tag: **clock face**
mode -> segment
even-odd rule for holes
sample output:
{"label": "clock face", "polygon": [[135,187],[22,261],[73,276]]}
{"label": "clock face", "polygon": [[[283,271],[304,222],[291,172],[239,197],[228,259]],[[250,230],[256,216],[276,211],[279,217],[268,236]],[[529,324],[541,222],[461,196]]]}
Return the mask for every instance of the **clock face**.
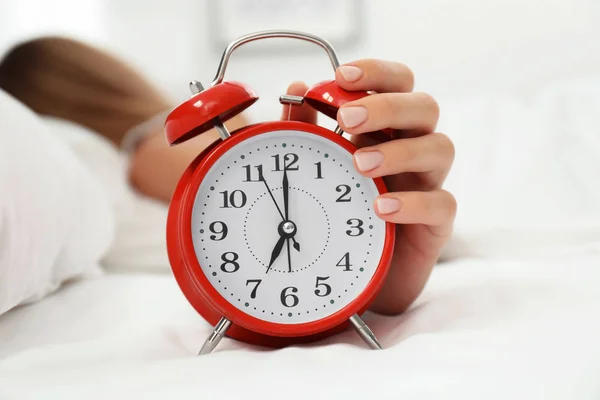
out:
{"label": "clock face", "polygon": [[263,321],[282,324],[299,324],[320,320],[341,310],[360,295],[373,277],[382,257],[386,233],[386,222],[376,217],[372,205],[379,192],[373,180],[362,176],[355,170],[351,153],[336,143],[317,135],[297,130],[279,130],[254,136],[235,145],[214,163],[202,181],[194,200],[191,225],[194,251],[204,274],[221,296],[241,311]]}

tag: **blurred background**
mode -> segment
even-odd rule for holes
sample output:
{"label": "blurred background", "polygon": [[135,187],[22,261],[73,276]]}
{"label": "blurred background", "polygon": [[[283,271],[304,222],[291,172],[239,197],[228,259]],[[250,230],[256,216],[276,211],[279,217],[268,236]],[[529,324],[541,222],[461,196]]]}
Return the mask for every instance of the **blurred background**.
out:
{"label": "blurred background", "polygon": [[[240,35],[257,30],[282,28],[303,30],[324,36],[334,45],[342,63],[362,57],[373,57],[396,60],[408,64],[416,73],[418,90],[430,92],[441,101],[504,92],[526,94],[556,79],[577,78],[600,73],[600,1],[596,0],[368,0],[168,0],[1,0],[0,5],[0,52],[5,52],[14,42],[45,34],[61,34],[89,41],[120,54],[148,75],[177,101],[188,96],[187,82],[197,78],[207,85],[212,81],[222,52],[227,43]],[[309,84],[332,77],[332,70],[325,53],[313,44],[275,39],[269,42],[250,44],[235,52],[225,78],[241,80],[252,85],[262,98],[252,110],[254,118],[263,119],[277,117],[278,97],[292,80],[304,80]]]}
{"label": "blurred background", "polygon": [[[600,224],[600,192],[596,185],[600,144],[596,117],[600,112],[600,0],[241,0],[1,0],[0,5],[0,53],[22,40],[44,35],[66,35],[107,49],[134,65],[172,97],[174,106],[189,97],[188,81],[198,79],[207,87],[214,78],[224,47],[235,38],[253,31],[279,28],[300,30],[323,36],[335,46],[341,63],[367,57],[394,60],[407,64],[416,74],[416,90],[431,93],[441,105],[440,131],[451,136],[458,154],[445,186],[458,198],[457,233],[477,252],[489,252],[483,245],[504,256],[509,248],[536,253],[535,243],[523,244],[556,234],[557,243],[580,242],[579,237],[566,237],[575,226],[589,226],[592,243],[596,240],[595,223]],[[309,84],[334,77],[327,54],[318,46],[296,40],[274,39],[247,44],[234,52],[224,79],[246,81],[261,97],[248,111],[250,121],[274,120],[280,117],[279,97],[293,80],[302,80]],[[318,123],[332,129],[336,122],[322,116]]]}

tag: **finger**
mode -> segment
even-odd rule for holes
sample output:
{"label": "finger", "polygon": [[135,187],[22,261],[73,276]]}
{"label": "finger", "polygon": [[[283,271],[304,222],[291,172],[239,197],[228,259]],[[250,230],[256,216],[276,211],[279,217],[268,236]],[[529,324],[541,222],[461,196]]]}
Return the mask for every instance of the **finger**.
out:
{"label": "finger", "polygon": [[411,92],[414,87],[414,76],[411,70],[405,65],[400,63],[375,59],[362,59],[340,66],[336,71],[336,82],[343,88],[347,90],[358,90],[384,92]]}
{"label": "finger", "polygon": [[[315,124],[317,123],[317,111],[305,103],[301,106],[288,104],[284,105],[281,117],[282,120],[287,120],[300,121]],[[309,87],[304,82],[294,82],[287,88],[286,94],[297,96],[304,96]]]}
{"label": "finger", "polygon": [[457,202],[453,195],[447,191],[443,190],[437,190],[428,192],[399,192],[389,193],[379,196],[375,201],[374,208],[379,218],[392,223],[401,224],[421,224],[429,226],[433,228],[432,232],[438,235],[442,235],[449,234],[455,218],[457,209]]}
{"label": "finger", "polygon": [[368,96],[358,100],[344,104],[339,110],[337,116],[338,123],[343,130],[350,134],[357,134],[376,131],[387,128],[416,131],[423,133],[430,133],[434,131],[439,119],[439,105],[433,97],[425,93],[382,93]]}
{"label": "finger", "polygon": [[354,163],[356,168],[362,175],[373,178],[409,172],[425,173],[430,184],[437,188],[445,179],[452,165],[455,155],[455,147],[449,137],[441,133],[435,133],[414,138],[394,140],[357,150],[354,154]]}

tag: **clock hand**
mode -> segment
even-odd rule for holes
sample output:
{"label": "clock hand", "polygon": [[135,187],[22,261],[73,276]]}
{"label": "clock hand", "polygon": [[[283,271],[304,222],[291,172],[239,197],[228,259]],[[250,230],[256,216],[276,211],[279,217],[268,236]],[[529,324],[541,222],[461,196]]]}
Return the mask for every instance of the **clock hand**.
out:
{"label": "clock hand", "polygon": [[[266,180],[262,174],[260,176],[260,180],[262,180],[266,187],[270,196],[272,199],[282,219],[282,220],[286,221],[287,219],[286,218],[281,211],[281,210],[270,189],[268,184],[267,184]],[[292,239],[294,248],[298,251],[300,251],[300,245],[296,240],[293,236]]]}
{"label": "clock hand", "polygon": [[289,202],[289,184],[287,176],[287,170],[288,169],[284,168],[283,180],[282,184],[283,190],[284,205],[285,213],[285,220],[289,220],[288,206]]}
{"label": "clock hand", "polygon": [[261,174],[260,178],[264,183],[267,189],[269,194],[273,201],[279,213],[283,220],[287,220],[286,219],[280,209],[266,181],[266,180],[262,174]]}
{"label": "clock hand", "polygon": [[274,248],[271,255],[271,259],[268,267],[266,272],[268,273],[272,265],[277,258],[280,254],[285,240],[285,236],[281,236]]}
{"label": "clock hand", "polygon": [[292,271],[291,260],[291,256],[290,249],[289,240],[286,240],[287,248],[288,267],[290,274]]}
{"label": "clock hand", "polygon": [[[289,202],[289,182],[287,176],[287,169],[284,168],[283,183],[282,182],[283,192],[284,202],[285,216],[285,220],[289,220],[289,212],[288,208]],[[294,237],[292,237],[293,245],[294,248],[298,251],[300,251],[300,246],[299,244]]]}

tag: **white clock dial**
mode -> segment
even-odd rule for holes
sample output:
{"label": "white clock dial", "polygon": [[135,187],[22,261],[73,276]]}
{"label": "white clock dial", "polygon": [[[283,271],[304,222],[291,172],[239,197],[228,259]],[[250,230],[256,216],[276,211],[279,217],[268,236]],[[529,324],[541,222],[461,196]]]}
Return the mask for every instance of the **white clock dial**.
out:
{"label": "white clock dial", "polygon": [[[235,307],[256,318],[274,323],[295,324],[316,321],[335,313],[357,298],[369,283],[381,259],[385,239],[386,223],[375,216],[372,205],[379,193],[373,180],[362,176],[355,170],[350,153],[338,144],[319,136],[301,131],[283,130],[261,134],[244,141],[232,148],[214,164],[203,180],[197,193],[192,213],[192,233],[195,252],[202,270],[216,290]],[[287,219],[284,194],[287,185]]]}

